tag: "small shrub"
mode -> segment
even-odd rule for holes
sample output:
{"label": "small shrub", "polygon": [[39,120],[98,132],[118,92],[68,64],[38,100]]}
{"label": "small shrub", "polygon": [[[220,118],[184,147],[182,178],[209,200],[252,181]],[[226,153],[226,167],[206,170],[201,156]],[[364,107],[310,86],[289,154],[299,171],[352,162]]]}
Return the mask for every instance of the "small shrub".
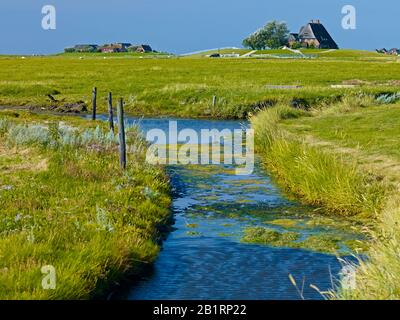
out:
{"label": "small shrub", "polygon": [[0,119],[0,136],[1,136],[5,135],[6,132],[8,132],[10,126],[10,122],[6,119]]}
{"label": "small shrub", "polygon": [[400,100],[400,92],[395,93],[383,94],[377,97],[377,102],[381,104],[390,104],[395,103]]}
{"label": "small shrub", "polygon": [[17,145],[42,145],[47,146],[50,142],[51,138],[49,134],[49,130],[45,126],[35,125],[11,125],[9,128],[7,137],[10,142]]}
{"label": "small shrub", "polygon": [[314,108],[318,112],[324,114],[348,113],[357,110],[357,109],[370,107],[376,104],[375,99],[373,95],[368,95],[360,93],[359,94],[349,95],[344,96],[338,101],[332,103],[328,102],[323,102]]}

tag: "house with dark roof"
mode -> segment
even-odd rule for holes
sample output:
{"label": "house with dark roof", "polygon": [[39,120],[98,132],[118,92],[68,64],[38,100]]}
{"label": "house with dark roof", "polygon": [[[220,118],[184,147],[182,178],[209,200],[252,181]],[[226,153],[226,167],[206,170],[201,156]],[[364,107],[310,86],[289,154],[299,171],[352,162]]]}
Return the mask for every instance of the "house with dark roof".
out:
{"label": "house with dark roof", "polygon": [[379,53],[380,53],[388,55],[396,55],[396,56],[400,55],[400,49],[396,48],[393,48],[389,50],[385,49],[387,48],[381,48],[383,49],[379,49],[375,50]]}
{"label": "house with dark roof", "polygon": [[388,53],[388,54],[393,55],[399,55],[400,53],[400,49],[396,48],[393,48],[389,50]]}
{"label": "house with dark roof", "polygon": [[133,52],[138,52],[143,53],[154,52],[150,45],[133,45],[130,43],[114,43],[110,44],[105,44],[101,46],[90,44],[77,45],[73,47],[67,48],[66,47],[65,52],[94,52],[110,53]]}
{"label": "house with dark roof", "polygon": [[288,40],[290,46],[292,46],[294,44],[299,42],[299,34],[297,33],[290,33]]}
{"label": "house with dark roof", "polygon": [[106,53],[110,53],[127,52],[128,50],[128,48],[132,45],[129,43],[114,43],[116,44],[105,45],[100,48],[101,52]]}
{"label": "house with dark roof", "polygon": [[144,53],[153,52],[153,50],[150,45],[131,45],[128,49],[128,51],[135,52]]}
{"label": "house with dark roof", "polygon": [[338,49],[338,46],[322,23],[318,20],[311,20],[309,23],[301,28],[299,33],[291,33],[288,40],[290,47],[297,43],[304,47],[311,47],[323,49]]}

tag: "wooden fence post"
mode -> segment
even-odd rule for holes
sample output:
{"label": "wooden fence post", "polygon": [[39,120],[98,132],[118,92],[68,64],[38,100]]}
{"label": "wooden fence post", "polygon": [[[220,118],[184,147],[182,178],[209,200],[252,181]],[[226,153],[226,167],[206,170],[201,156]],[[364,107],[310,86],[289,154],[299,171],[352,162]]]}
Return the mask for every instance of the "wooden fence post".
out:
{"label": "wooden fence post", "polygon": [[92,93],[92,120],[96,120],[96,116],[97,100],[97,89],[98,88],[94,87]]}
{"label": "wooden fence post", "polygon": [[216,105],[217,98],[214,94],[212,102],[213,107],[217,106]]}
{"label": "wooden fence post", "polygon": [[111,91],[108,95],[108,103],[109,121],[109,125],[110,129],[114,134],[114,124],[113,107],[112,98],[112,94]]}
{"label": "wooden fence post", "polygon": [[121,98],[119,99],[118,108],[118,115],[119,135],[119,145],[120,159],[120,163],[121,169],[125,170],[126,168],[126,144],[125,135],[124,118],[123,103],[123,99]]}

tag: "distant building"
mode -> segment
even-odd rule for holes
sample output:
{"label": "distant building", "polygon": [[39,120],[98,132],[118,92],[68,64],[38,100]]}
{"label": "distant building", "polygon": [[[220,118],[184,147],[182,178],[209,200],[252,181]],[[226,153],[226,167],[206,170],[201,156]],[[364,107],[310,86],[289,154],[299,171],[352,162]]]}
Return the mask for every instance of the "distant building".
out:
{"label": "distant building", "polygon": [[122,49],[127,49],[133,44],[129,43],[116,43],[115,45],[121,48]]}
{"label": "distant building", "polygon": [[135,52],[144,53],[153,52],[153,49],[148,45],[132,45],[127,49],[131,52]]}
{"label": "distant building", "polygon": [[100,46],[91,44],[87,44],[77,45],[73,47],[67,48],[66,47],[65,52],[81,52],[79,53],[88,52],[97,52],[108,53],[133,52],[139,52],[141,53],[154,52],[149,45],[133,45],[130,43],[115,43],[111,44],[107,44]]}
{"label": "distant building", "polygon": [[101,52],[106,53],[110,53],[127,52],[128,50],[128,48],[132,45],[129,43],[114,43],[116,44],[104,45],[100,48]]}
{"label": "distant building", "polygon": [[99,50],[99,46],[94,44],[82,44],[78,45],[73,46],[75,47],[65,49],[65,52],[78,52],[82,53],[87,52],[98,52]]}
{"label": "distant building", "polygon": [[400,49],[394,48],[393,48],[389,50],[385,49],[387,48],[381,48],[383,49],[379,49],[375,50],[379,53],[382,53],[388,55],[396,55],[396,56],[400,55]]}
{"label": "distant building", "polygon": [[289,36],[288,41],[290,46],[292,46],[296,43],[297,43],[301,42],[299,40],[299,34],[297,33],[291,33]]}
{"label": "distant building", "polygon": [[320,21],[321,20],[313,20],[301,28],[299,33],[290,33],[288,41],[290,46],[293,47],[296,43],[303,47],[312,47],[322,49],[338,49],[338,46],[326,29]]}
{"label": "distant building", "polygon": [[375,50],[379,53],[387,54],[389,52],[385,49],[387,48],[384,48],[380,49]]}
{"label": "distant building", "polygon": [[100,49],[102,53],[113,53],[122,52],[119,50],[121,49],[117,47],[112,45],[105,45],[107,46],[102,46]]}

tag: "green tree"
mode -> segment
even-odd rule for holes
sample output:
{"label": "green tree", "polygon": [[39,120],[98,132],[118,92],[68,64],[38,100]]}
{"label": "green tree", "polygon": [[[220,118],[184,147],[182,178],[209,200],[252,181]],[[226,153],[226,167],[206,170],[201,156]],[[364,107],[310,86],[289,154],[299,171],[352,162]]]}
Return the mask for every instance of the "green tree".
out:
{"label": "green tree", "polygon": [[243,46],[255,50],[262,50],[268,48],[275,49],[280,47],[286,45],[288,40],[289,30],[285,22],[279,22],[274,20],[268,23],[262,28],[258,30],[245,39],[243,41]]}
{"label": "green tree", "polygon": [[299,42],[294,42],[291,46],[292,49],[301,49],[302,47],[301,43]]}

